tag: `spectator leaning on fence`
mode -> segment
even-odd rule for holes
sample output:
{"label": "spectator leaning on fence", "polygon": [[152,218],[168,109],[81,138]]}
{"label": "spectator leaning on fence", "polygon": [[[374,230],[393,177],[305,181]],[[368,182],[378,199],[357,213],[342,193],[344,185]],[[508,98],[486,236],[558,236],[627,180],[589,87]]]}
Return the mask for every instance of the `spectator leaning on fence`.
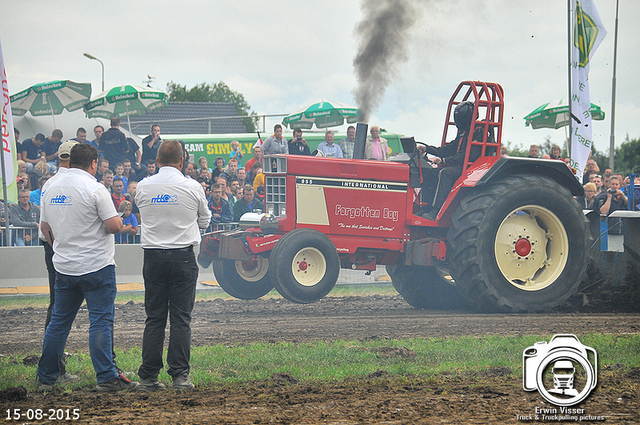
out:
{"label": "spectator leaning on fence", "polygon": [[[620,183],[619,178],[615,176],[611,176],[609,182],[609,188],[604,192],[599,193],[594,202],[595,208],[599,209],[601,215],[609,217],[606,219],[607,220],[608,234],[622,234],[622,227],[623,223],[621,217],[610,217],[611,213],[617,210],[625,210],[627,207],[627,198],[620,189]],[[605,220],[603,216],[603,221]]]}
{"label": "spectator leaning on fence", "polygon": [[136,217],[132,213],[132,203],[124,199],[119,205],[118,210],[122,215],[123,227],[118,234],[115,235],[115,243],[129,243],[129,235],[133,236],[137,235],[138,229],[138,223]]}
{"label": "spectator leaning on fence", "polygon": [[597,196],[595,201],[602,215],[608,216],[614,211],[619,210],[623,210],[627,208],[628,199],[620,189],[620,181],[618,177],[612,176],[609,181],[609,189],[601,193]]}
{"label": "spectator leaning on fence", "polygon": [[28,190],[22,188],[18,195],[18,204],[10,204],[10,224],[16,227],[25,228],[23,229],[15,229],[12,244],[18,246],[27,246],[38,245],[38,241],[37,232],[39,227],[40,213],[40,208],[30,201],[30,194]]}

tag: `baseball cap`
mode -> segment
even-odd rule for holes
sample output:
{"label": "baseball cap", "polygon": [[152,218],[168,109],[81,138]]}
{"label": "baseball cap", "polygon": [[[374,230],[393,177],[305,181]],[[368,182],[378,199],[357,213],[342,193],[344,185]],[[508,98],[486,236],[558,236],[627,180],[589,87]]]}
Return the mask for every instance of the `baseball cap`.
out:
{"label": "baseball cap", "polygon": [[70,158],[71,151],[72,147],[78,143],[77,141],[69,140],[61,144],[58,150],[58,157],[61,159],[65,159]]}

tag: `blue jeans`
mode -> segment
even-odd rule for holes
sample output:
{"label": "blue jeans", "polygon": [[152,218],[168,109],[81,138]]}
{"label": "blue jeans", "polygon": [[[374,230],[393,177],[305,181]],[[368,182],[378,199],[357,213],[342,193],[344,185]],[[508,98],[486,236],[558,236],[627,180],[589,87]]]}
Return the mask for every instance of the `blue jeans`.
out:
{"label": "blue jeans", "polygon": [[95,272],[79,276],[66,275],[56,272],[55,293],[55,301],[50,323],[46,329],[43,344],[42,356],[39,362],[37,374],[41,382],[45,384],[53,384],[60,372],[59,362],[63,354],[67,338],[76,315],[82,303],[86,299],[90,319],[89,340],[90,353],[98,384],[107,382],[117,377],[116,367],[112,352],[112,329],[115,311],[114,302],[117,290],[114,265],[109,265]]}

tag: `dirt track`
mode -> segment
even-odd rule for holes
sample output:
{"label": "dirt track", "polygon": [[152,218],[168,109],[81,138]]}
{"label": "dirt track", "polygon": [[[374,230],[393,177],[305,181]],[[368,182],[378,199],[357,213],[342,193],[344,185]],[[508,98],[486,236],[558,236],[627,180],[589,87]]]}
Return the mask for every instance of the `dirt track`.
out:
{"label": "dirt track", "polygon": [[[4,393],[0,398],[2,409],[13,407],[69,407],[82,409],[81,422],[90,423],[345,423],[480,423],[517,422],[515,414],[528,415],[544,403],[539,394],[522,392],[521,377],[502,367],[478,374],[442,378],[427,381],[416,377],[390,377],[383,370],[363,380],[326,384],[297,383],[293,376],[274,376],[270,381],[250,384],[240,387],[200,387],[193,393],[177,395],[170,391],[150,395],[120,394],[106,397],[85,390],[55,395],[30,394],[20,402],[10,402]],[[297,305],[278,298],[249,301],[216,299],[198,302],[194,310],[193,345],[263,341],[270,342],[284,341],[299,342],[314,340],[354,340],[414,337],[445,337],[467,335],[502,335],[574,333],[579,335],[589,333],[636,334],[640,332],[640,315],[636,313],[607,314],[577,313],[526,315],[482,315],[459,312],[422,311],[413,309],[399,297],[371,296],[340,298],[329,297],[310,305]],[[607,423],[637,423],[640,419],[640,370],[624,371],[611,367],[600,373],[599,388],[581,405],[587,414],[607,416]],[[0,354],[13,355],[40,350],[46,310],[29,309],[25,311],[0,311]],[[140,345],[144,320],[144,309],[142,304],[117,305],[115,334],[117,347],[123,349]],[[67,351],[86,350],[88,323],[87,312],[80,312],[68,341]]]}

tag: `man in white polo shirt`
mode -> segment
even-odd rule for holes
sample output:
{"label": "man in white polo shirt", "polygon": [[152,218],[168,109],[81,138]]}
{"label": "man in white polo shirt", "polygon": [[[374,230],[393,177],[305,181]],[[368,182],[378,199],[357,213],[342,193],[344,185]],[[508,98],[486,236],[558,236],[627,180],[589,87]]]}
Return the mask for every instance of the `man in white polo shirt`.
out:
{"label": "man in white polo shirt", "polygon": [[116,291],[114,254],[115,250],[113,234],[118,233],[122,226],[122,220],[117,213],[106,188],[95,180],[98,152],[92,145],[78,144],[71,148],[70,169],[58,178],[45,190],[42,200],[45,206],[41,216],[41,229],[48,243],[54,247],[53,263],[56,271],[55,301],[51,319],[44,336],[42,355],[37,369],[37,386],[40,391],[51,391],[60,372],[59,363],[64,351],[66,340],[79,307],[86,299],[90,322],[89,341],[91,359],[97,376],[97,391],[106,392],[135,388],[137,383],[132,382],[117,373],[112,351],[112,325],[114,318],[114,303]]}
{"label": "man in white polo shirt", "polygon": [[[52,259],[54,254],[52,246],[48,243],[41,229],[39,227],[39,237],[44,248],[45,256],[45,263],[47,268],[50,294],[50,302],[48,307],[45,325],[45,331],[51,319],[55,298],[55,270]],[[43,196],[52,183],[58,179],[68,171],[69,167],[70,155],[72,147],[79,142],[70,140],[61,144],[58,150],[58,157],[61,165],[55,175],[46,182],[42,188],[41,196]],[[61,383],[78,380],[77,375],[72,375],[66,372],[66,366],[62,358],[60,364],[60,373],[56,382]],[[45,208],[41,202],[41,211]]]}
{"label": "man in white polo shirt", "polygon": [[173,379],[173,389],[186,390],[194,388],[189,376],[190,367],[191,315],[195,300],[198,268],[192,248],[201,242],[200,230],[208,227],[211,218],[204,192],[198,182],[182,175],[184,160],[182,144],[175,140],[165,140],[160,145],[156,161],[159,168],[158,173],[139,182],[134,197],[142,218],[143,228],[141,235],[141,245],[144,250],[143,274],[145,287],[145,310],[147,315],[142,346],[142,364],[137,372],[141,379],[138,390],[153,391],[165,387],[158,380],[158,375],[163,366],[162,357],[167,316],[170,310],[170,334],[167,358],[168,373]]}

